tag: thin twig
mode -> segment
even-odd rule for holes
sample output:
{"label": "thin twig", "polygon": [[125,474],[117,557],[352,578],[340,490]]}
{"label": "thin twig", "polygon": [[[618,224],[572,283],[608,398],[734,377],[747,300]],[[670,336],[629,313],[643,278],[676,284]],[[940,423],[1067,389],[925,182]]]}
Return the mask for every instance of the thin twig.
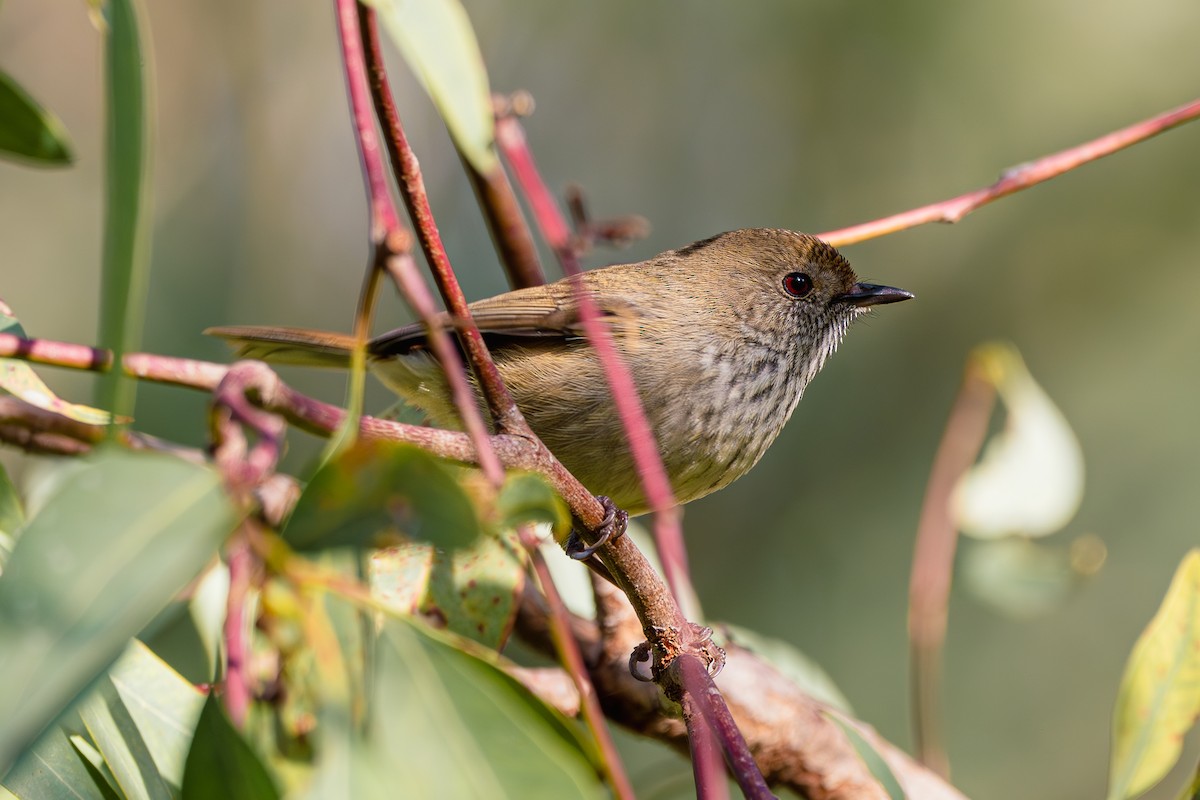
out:
{"label": "thin twig", "polygon": [[633,800],[635,796],[622,762],[610,735],[605,718],[576,640],[571,631],[568,612],[558,592],[535,537],[527,527],[521,534],[522,542],[528,550],[534,570],[549,608],[550,629],[558,659],[571,677],[579,694],[582,715],[601,752],[606,778],[615,796],[624,800]]}
{"label": "thin twig", "polygon": [[[247,399],[252,387],[262,382],[262,375],[270,370],[259,362],[242,362],[229,369],[214,392],[210,415],[211,438],[213,442],[213,460],[221,473],[230,496],[239,504],[249,506],[253,501],[254,491],[273,473],[283,447],[285,426],[280,417],[257,408]],[[223,636],[226,662],[223,699],[232,721],[239,728],[244,725],[253,697],[249,672],[251,649],[247,629],[250,610],[247,597],[261,566],[247,543],[260,521],[248,516],[226,544],[225,551],[229,572],[229,580]],[[248,442],[243,427],[249,427],[255,433],[253,445]]]}
{"label": "thin twig", "polygon": [[[370,76],[377,117],[384,129],[390,157],[400,191],[444,301],[456,321],[466,351],[499,432],[526,436],[536,443],[542,473],[548,475],[570,505],[576,517],[593,531],[603,521],[603,508],[550,453],[531,430],[515,404],[473,320],[440,239],[417,162],[395,108],[382,64],[375,15],[367,9],[362,16],[363,45],[372,68]],[[679,652],[697,652],[713,665],[723,656],[711,642],[695,636],[695,629],[684,617],[665,586],[629,537],[619,537],[599,550],[600,557],[634,604],[648,639],[654,643],[657,662],[664,666]],[[667,488],[665,508],[674,509],[664,474],[661,481]],[[675,510],[659,516],[673,517]]]}
{"label": "thin twig", "polygon": [[[459,149],[459,155],[483,213],[494,245],[508,276],[510,286],[515,289],[545,284],[546,280],[533,238],[503,166],[498,161],[487,175],[478,172],[471,161],[464,156]],[[511,99],[501,96],[492,96],[496,118],[511,112]]]}
{"label": "thin twig", "polygon": [[[245,535],[240,531],[230,539],[226,547],[226,558],[229,574],[229,587],[226,600],[226,616],[223,626],[223,637],[226,660],[222,699],[232,722],[239,729],[243,727],[253,698],[249,675],[251,650],[247,634],[247,600],[251,583],[251,576],[256,560],[246,541]],[[242,521],[242,526],[253,525],[253,521],[247,519]]]}
{"label": "thin twig", "polygon": [[[699,609],[683,613],[678,608],[694,606],[678,507],[630,371],[617,352],[593,300],[580,279],[581,271],[576,251],[567,232],[567,224],[537,169],[518,120],[507,116],[497,122],[497,141],[533,209],[535,220],[572,283],[584,332],[604,369],[606,380],[622,423],[647,501],[655,514],[655,537],[666,576],[676,604],[670,609],[675,620],[671,629],[647,629],[648,639],[655,644],[653,675],[671,698],[704,710],[703,720],[717,740],[744,791],[759,797],[758,787],[767,787],[718,690],[712,683],[707,670],[719,671],[724,662],[724,652],[715,647],[697,627],[685,620]],[[702,760],[697,774],[699,786],[710,787],[712,770]],[[699,666],[704,673],[705,681],[696,680],[692,670],[678,672],[681,659]],[[632,599],[641,585],[627,586],[619,570],[612,570],[622,588]],[[702,757],[710,753],[710,745],[702,740],[696,746]],[[625,536],[614,541],[614,547],[631,546]],[[679,693],[672,693],[673,675],[678,678]],[[700,647],[708,663],[701,666]],[[639,617],[646,626],[646,619],[639,610]]]}
{"label": "thin twig", "polygon": [[921,511],[910,582],[908,623],[910,648],[914,737],[918,759],[942,776],[949,775],[949,764],[941,731],[940,696],[941,653],[947,625],[949,597],[958,532],[952,516],[951,499],[959,478],[975,461],[984,440],[996,393],[975,361],[970,360],[934,460]]}
{"label": "thin twig", "polygon": [[989,186],[946,200],[869,222],[820,234],[820,238],[837,248],[933,222],[955,223],[973,211],[993,201],[1058,176],[1087,163],[1116,152],[1200,117],[1200,98],[1180,107],[1074,147],[1006,170],[996,182]]}
{"label": "thin twig", "polygon": [[73,440],[83,445],[92,445],[102,442],[108,432],[104,425],[95,425],[75,420],[49,410],[38,407],[16,397],[0,395],[0,423],[21,427],[33,434],[41,434]]}
{"label": "thin twig", "polygon": [[680,520],[680,511],[630,371],[617,352],[607,328],[599,322],[599,313],[594,300],[577,278],[581,271],[566,221],[540,175],[519,121],[512,115],[497,120],[497,142],[525,194],[542,235],[555,253],[565,274],[571,277],[581,320],[585,333],[601,364],[649,505],[655,513],[654,533],[665,575],[677,601],[684,607],[686,616],[698,616],[698,609],[689,608],[695,595],[692,590]]}
{"label": "thin twig", "polygon": [[376,116],[385,132],[385,140],[397,184],[432,274],[447,308],[457,320],[457,329],[469,361],[479,379],[480,387],[497,429],[502,432],[527,433],[529,428],[502,379],[498,369],[488,353],[482,335],[475,324],[440,237],[429,202],[418,161],[408,141],[394,104],[382,58],[375,13],[364,5],[361,12],[363,42],[370,67],[370,85]]}
{"label": "thin twig", "polygon": [[372,224],[373,258],[366,277],[356,316],[357,349],[365,348],[379,276],[386,272],[393,278],[398,290],[425,325],[431,348],[443,367],[454,403],[467,433],[472,439],[480,466],[489,481],[498,486],[503,480],[503,467],[488,442],[486,425],[468,383],[461,359],[441,325],[434,320],[436,310],[426,287],[417,276],[411,256],[412,235],[401,223],[388,183],[386,166],[375,123],[375,115],[390,98],[386,73],[379,47],[374,11],[355,0],[337,0],[340,37],[357,142],[368,192]]}

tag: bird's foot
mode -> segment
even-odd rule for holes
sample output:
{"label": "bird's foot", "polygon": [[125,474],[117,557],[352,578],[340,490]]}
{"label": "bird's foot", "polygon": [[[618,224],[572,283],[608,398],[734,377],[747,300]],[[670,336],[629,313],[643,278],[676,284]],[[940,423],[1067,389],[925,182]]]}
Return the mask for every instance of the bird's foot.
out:
{"label": "bird's foot", "polygon": [[565,544],[565,551],[572,559],[584,561],[592,557],[601,546],[618,538],[625,533],[628,522],[628,513],[616,507],[611,499],[605,496],[596,496],[605,510],[605,517],[599,526],[595,529],[596,539],[591,545],[585,545],[577,530],[572,531]]}

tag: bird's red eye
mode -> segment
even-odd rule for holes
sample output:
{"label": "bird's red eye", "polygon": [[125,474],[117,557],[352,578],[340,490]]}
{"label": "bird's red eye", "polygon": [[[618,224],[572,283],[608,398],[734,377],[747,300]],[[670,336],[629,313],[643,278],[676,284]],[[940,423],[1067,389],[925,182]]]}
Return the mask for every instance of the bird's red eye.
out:
{"label": "bird's red eye", "polygon": [[812,279],[806,274],[797,272],[793,272],[785,276],[783,280],[783,286],[786,292],[791,296],[798,299],[803,298],[812,292],[814,287]]}

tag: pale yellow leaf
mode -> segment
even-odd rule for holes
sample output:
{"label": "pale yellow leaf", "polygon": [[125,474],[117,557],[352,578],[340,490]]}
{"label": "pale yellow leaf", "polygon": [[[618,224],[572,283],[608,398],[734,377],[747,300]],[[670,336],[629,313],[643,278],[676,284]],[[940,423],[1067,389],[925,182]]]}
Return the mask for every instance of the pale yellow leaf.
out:
{"label": "pale yellow leaf", "polygon": [[1137,796],[1161,780],[1179,758],[1183,737],[1192,727],[1200,711],[1200,549],[1193,549],[1185,557],[1176,572],[1162,605],[1133,648],[1122,681],[1114,713],[1109,800],[1123,800]]}

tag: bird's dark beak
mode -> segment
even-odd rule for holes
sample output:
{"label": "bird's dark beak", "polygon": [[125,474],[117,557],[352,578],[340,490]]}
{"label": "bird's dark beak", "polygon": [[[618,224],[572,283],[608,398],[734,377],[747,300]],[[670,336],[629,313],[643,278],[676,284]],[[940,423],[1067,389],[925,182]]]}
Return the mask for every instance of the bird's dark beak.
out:
{"label": "bird's dark beak", "polygon": [[856,283],[850,291],[834,299],[861,307],[892,303],[914,298],[913,294],[905,290],[893,287],[864,283]]}

